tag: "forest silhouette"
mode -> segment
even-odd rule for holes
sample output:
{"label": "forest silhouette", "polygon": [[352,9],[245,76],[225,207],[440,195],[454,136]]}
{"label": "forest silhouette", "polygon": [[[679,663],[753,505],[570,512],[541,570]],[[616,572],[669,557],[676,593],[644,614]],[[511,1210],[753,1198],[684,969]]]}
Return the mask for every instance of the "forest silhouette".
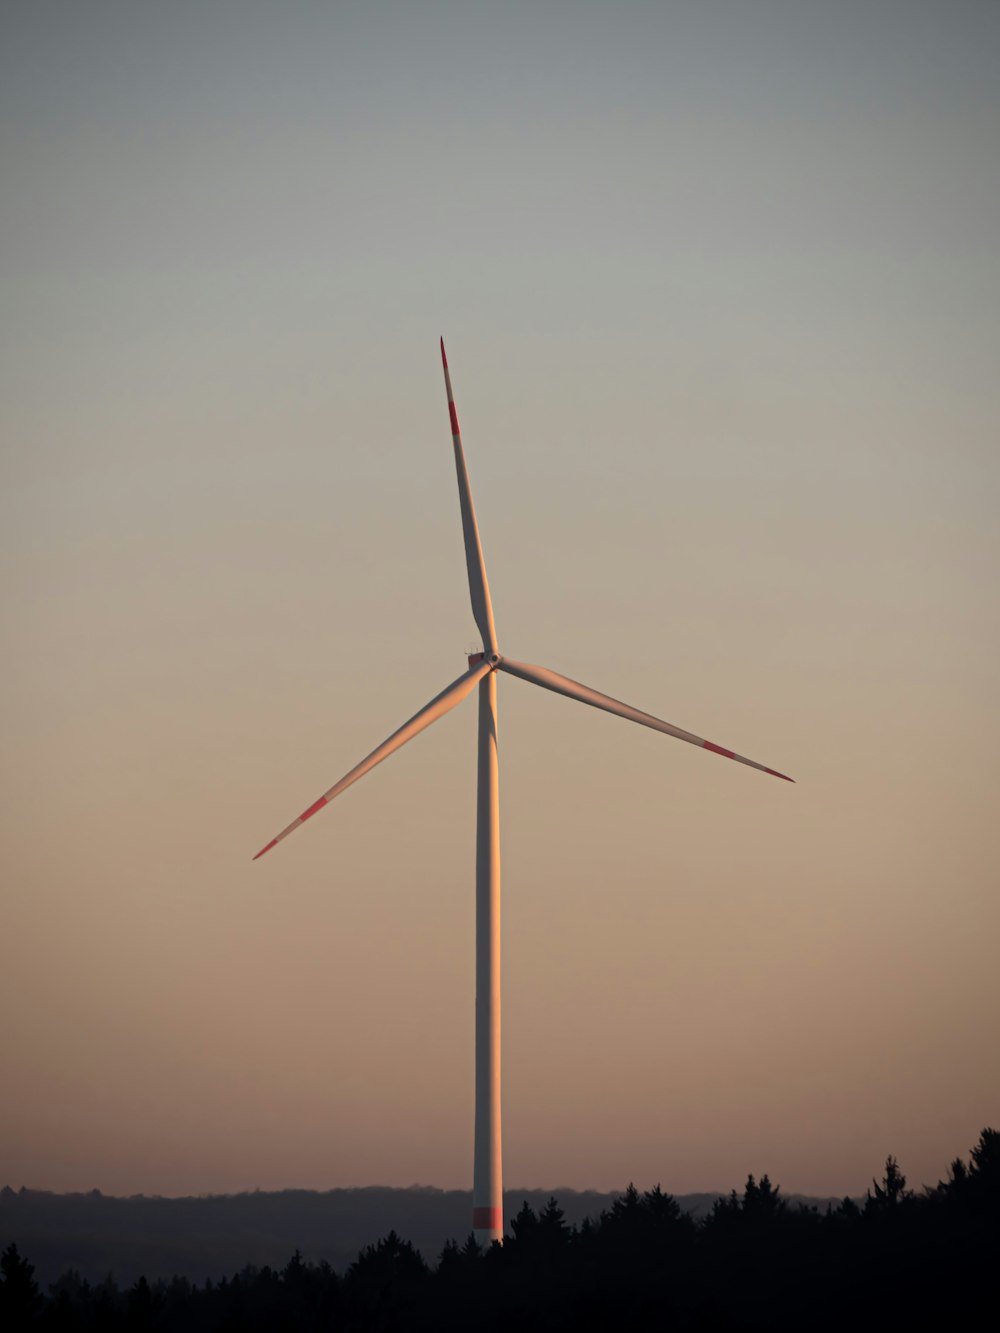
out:
{"label": "forest silhouette", "polygon": [[766,1176],[749,1176],[743,1191],[719,1197],[706,1215],[697,1220],[658,1187],[642,1193],[631,1186],[597,1216],[572,1225],[555,1196],[537,1210],[525,1202],[511,1218],[506,1242],[483,1251],[471,1234],[463,1245],[447,1241],[433,1266],[395,1230],[362,1250],[342,1275],[328,1262],[308,1263],[297,1250],[282,1268],[247,1266],[229,1278],[197,1284],[182,1276],[151,1282],[144,1277],[122,1290],[111,1276],[92,1284],[70,1268],[43,1295],[29,1259],[12,1242],[0,1256],[0,1329],[19,1330],[326,1330],[347,1333],[476,1329],[617,1330],[805,1330],[987,1327],[997,1308],[996,1265],[1000,1247],[1000,1131],[984,1129],[967,1162],[956,1157],[943,1181],[915,1192],[892,1155],[864,1199],[819,1207],[788,1202]]}

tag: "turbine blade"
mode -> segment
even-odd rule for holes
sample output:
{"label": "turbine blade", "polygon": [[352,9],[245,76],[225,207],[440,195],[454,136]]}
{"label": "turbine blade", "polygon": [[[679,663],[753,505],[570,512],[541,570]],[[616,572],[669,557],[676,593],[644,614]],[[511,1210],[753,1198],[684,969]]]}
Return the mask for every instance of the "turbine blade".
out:
{"label": "turbine blade", "polygon": [[453,708],[467,696],[491,669],[489,662],[479,661],[419,711],[342,778],[256,854],[252,860],[258,859],[346,789],[395,751]]}
{"label": "turbine blade", "polygon": [[483,640],[483,652],[488,656],[497,652],[497,642],[486,570],[464,454],[446,354],[442,336],[440,345],[451,425],[457,475],[468,577],[473,614]]}
{"label": "turbine blade", "polygon": [[517,662],[505,657],[498,663],[500,669],[522,679],[661,732],[790,782],[795,781],[788,776],[641,711],[546,668]]}

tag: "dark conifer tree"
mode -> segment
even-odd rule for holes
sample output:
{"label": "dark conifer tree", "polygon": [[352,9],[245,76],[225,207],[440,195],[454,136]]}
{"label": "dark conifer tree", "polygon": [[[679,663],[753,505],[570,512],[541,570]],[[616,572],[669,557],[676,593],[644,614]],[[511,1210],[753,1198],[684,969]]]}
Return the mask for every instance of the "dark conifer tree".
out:
{"label": "dark conifer tree", "polygon": [[538,1218],[525,1199],[520,1210],[511,1221],[511,1231],[515,1248],[518,1253],[527,1253],[533,1250],[538,1228]]}
{"label": "dark conifer tree", "polygon": [[145,1333],[156,1326],[157,1312],[162,1303],[154,1294],[145,1276],[141,1276],[129,1291],[127,1301],[126,1328],[137,1333]]}
{"label": "dark conifer tree", "polygon": [[554,1261],[565,1254],[569,1246],[571,1235],[571,1228],[565,1223],[565,1213],[554,1196],[550,1196],[545,1207],[539,1217],[537,1225],[537,1240],[541,1256],[549,1261]]}
{"label": "dark conifer tree", "polygon": [[34,1279],[34,1266],[19,1254],[16,1244],[11,1244],[0,1257],[0,1326],[12,1330],[30,1327],[41,1308],[42,1300],[40,1289]]}
{"label": "dark conifer tree", "polygon": [[470,1232],[462,1249],[461,1254],[463,1259],[468,1267],[474,1267],[482,1257],[483,1253],[483,1248],[476,1239],[474,1232]]}
{"label": "dark conifer tree", "polygon": [[912,1192],[906,1189],[906,1178],[900,1170],[896,1158],[891,1154],[886,1158],[884,1175],[881,1184],[872,1179],[874,1195],[869,1190],[866,1200],[866,1212],[880,1214],[895,1208],[912,1196]]}

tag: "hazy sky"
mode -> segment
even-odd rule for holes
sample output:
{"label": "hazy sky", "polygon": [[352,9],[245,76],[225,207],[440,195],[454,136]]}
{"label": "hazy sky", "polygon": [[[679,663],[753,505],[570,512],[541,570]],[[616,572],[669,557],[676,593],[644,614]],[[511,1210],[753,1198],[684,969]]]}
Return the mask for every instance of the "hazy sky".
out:
{"label": "hazy sky", "polygon": [[257,865],[252,854],[459,671],[474,640],[437,336],[446,335],[503,651],[554,668],[797,777],[793,787],[505,677],[500,683],[504,904],[504,1130],[507,1185],[726,1189],[763,1170],[788,1190],[861,1193],[891,1151],[914,1184],[936,1181],[1000,1114],[997,799],[1000,536],[1000,8],[991,0],[830,3],[125,3],[7,3],[0,32],[3,462],[0,524],[3,606],[0,1184],[168,1193],[376,1183],[469,1186],[472,1148],[475,701],[425,733]]}

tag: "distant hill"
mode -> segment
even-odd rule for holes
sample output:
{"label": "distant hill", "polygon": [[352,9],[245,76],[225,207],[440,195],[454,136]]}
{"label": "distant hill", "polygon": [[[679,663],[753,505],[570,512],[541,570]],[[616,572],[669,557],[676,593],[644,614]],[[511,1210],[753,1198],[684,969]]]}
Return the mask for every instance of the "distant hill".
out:
{"label": "distant hill", "polygon": [[[113,1197],[98,1192],[67,1194],[5,1187],[0,1192],[0,1251],[13,1241],[34,1266],[43,1288],[70,1267],[92,1282],[112,1273],[120,1285],[130,1285],[142,1274],[151,1280],[181,1274],[199,1283],[233,1273],[247,1265],[282,1267],[296,1249],[310,1262],[325,1260],[342,1272],[362,1248],[393,1230],[413,1243],[432,1265],[449,1237],[462,1243],[470,1231],[471,1193],[426,1187],[337,1189],[324,1192],[295,1190],[174,1198],[151,1196]],[[525,1201],[538,1213],[554,1193],[570,1223],[577,1224],[609,1207],[618,1194],[592,1191],[511,1189],[505,1192],[505,1214],[509,1221]],[[696,1217],[710,1210],[718,1193],[677,1195],[679,1205]],[[788,1202],[812,1204],[824,1209],[830,1200],[790,1196]]]}

